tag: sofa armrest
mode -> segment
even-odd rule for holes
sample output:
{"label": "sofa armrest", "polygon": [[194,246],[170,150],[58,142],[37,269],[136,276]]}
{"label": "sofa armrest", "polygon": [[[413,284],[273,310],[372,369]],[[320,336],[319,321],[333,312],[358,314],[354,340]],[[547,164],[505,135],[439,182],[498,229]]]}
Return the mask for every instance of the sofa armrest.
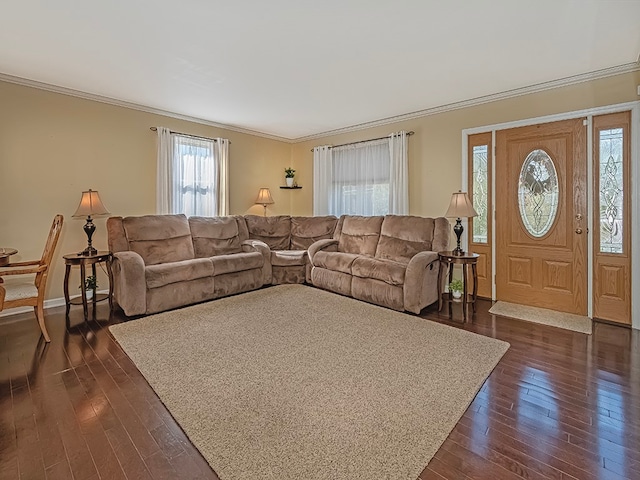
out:
{"label": "sofa armrest", "polygon": [[268,285],[272,283],[272,274],[271,251],[268,245],[260,240],[250,239],[242,242],[242,248],[244,252],[250,252],[257,251],[261,253],[263,257],[262,278],[262,285]]}
{"label": "sofa armrest", "polygon": [[313,258],[316,253],[321,250],[328,251],[337,251],[338,240],[334,239],[323,239],[315,242],[309,246],[308,251],[308,258],[313,266]]}
{"label": "sofa armrest", "polygon": [[113,253],[112,266],[112,270],[114,285],[114,297],[127,316],[141,315],[146,313],[146,289],[145,265],[141,256],[135,252],[129,251]]}
{"label": "sofa armrest", "polygon": [[404,309],[411,312],[419,314],[421,309],[437,300],[437,283],[439,264],[437,252],[427,251],[423,251],[418,253],[412,257],[407,266],[405,277],[404,290]]}

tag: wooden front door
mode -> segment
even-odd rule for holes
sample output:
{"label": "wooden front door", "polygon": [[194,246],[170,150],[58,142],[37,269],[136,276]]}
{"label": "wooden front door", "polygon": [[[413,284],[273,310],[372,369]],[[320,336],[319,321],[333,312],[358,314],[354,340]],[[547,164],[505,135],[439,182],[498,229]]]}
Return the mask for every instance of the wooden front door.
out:
{"label": "wooden front door", "polygon": [[583,315],[587,315],[587,254],[586,129],[583,118],[498,131],[496,135],[496,294],[498,300],[546,308]]}

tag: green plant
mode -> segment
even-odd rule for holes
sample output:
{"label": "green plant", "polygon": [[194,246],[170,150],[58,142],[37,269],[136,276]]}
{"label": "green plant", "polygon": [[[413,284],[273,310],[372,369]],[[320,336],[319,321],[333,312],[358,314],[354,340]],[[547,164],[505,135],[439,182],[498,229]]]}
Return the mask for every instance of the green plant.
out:
{"label": "green plant", "polygon": [[295,173],[295,170],[290,167],[286,168],[285,169],[285,177],[288,178],[293,178]]}
{"label": "green plant", "polygon": [[[97,279],[95,276],[89,276],[85,278],[85,280],[84,289],[87,291],[96,289],[98,288]],[[77,288],[82,289],[82,285],[81,285]]]}
{"label": "green plant", "polygon": [[460,279],[456,279],[452,281],[451,281],[449,285],[449,290],[453,292],[462,292],[463,290],[463,283]]}

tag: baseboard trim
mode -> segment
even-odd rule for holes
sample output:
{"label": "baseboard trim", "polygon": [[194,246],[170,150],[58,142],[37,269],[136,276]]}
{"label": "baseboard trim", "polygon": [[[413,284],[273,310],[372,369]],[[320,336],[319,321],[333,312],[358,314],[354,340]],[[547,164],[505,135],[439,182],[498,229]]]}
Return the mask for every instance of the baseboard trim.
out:
{"label": "baseboard trim", "polygon": [[[0,311],[0,319],[29,312],[33,312],[33,307],[27,307],[18,307],[4,310]],[[62,306],[66,304],[64,297],[60,297],[52,299],[45,300],[44,305],[44,310],[51,308]],[[99,290],[95,293],[104,294],[109,294],[108,290]],[[81,295],[74,295],[69,297],[72,299],[79,298]],[[0,320],[0,322],[4,322],[6,320]]]}

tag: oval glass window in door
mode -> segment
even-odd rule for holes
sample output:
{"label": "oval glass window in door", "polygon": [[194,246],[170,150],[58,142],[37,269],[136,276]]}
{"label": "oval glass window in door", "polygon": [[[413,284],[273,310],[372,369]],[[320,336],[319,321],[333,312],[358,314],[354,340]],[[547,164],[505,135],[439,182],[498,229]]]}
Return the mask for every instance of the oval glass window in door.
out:
{"label": "oval glass window in door", "polygon": [[541,237],[548,233],[552,226],[557,213],[559,196],[558,175],[553,160],[544,150],[537,149],[529,153],[523,163],[519,178],[518,195],[519,211],[525,228],[530,235],[537,238]]}

